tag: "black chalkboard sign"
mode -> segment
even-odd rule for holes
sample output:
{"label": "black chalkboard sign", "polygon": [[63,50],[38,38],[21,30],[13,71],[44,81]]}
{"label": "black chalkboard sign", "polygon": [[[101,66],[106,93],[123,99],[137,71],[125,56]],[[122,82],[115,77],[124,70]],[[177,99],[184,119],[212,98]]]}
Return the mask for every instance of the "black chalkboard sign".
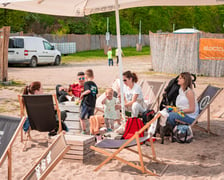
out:
{"label": "black chalkboard sign", "polygon": [[10,142],[11,142],[13,137],[16,133],[17,128],[18,128],[21,121],[21,119],[20,118],[7,116],[0,115],[0,166],[4,159],[5,155],[7,152],[7,147],[8,147]]}
{"label": "black chalkboard sign", "polygon": [[206,109],[208,105],[212,102],[218,93],[221,89],[220,88],[208,85],[207,87],[201,95],[198,101],[199,109],[199,114],[205,109]]}

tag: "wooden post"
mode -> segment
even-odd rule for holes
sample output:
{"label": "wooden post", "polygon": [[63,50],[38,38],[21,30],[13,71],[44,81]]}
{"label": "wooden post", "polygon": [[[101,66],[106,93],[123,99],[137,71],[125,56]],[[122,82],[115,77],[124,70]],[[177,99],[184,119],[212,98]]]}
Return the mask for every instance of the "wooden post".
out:
{"label": "wooden post", "polygon": [[8,81],[8,47],[10,31],[10,27],[8,26],[1,28],[0,31],[0,80],[1,82],[5,82]]}
{"label": "wooden post", "polygon": [[11,145],[7,152],[8,160],[8,180],[12,180],[12,156],[11,151],[12,153],[11,149]]}
{"label": "wooden post", "polygon": [[136,51],[142,51],[142,45],[137,43],[136,46]]}
{"label": "wooden post", "polygon": [[210,132],[210,104],[208,104],[207,113],[207,130],[209,134]]}

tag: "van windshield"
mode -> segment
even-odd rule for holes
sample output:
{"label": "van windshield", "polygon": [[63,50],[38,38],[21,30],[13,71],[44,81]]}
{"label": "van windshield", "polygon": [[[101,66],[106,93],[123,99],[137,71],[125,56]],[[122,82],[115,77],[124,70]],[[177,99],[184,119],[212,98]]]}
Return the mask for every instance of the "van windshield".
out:
{"label": "van windshield", "polygon": [[24,48],[24,39],[20,38],[14,38],[16,39],[10,38],[9,39],[9,48]]}

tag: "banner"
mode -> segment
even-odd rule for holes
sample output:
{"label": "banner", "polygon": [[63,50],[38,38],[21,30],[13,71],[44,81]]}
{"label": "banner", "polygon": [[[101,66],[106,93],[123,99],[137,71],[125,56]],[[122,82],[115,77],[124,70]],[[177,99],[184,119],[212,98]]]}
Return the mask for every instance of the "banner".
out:
{"label": "banner", "polygon": [[199,50],[199,59],[202,60],[224,60],[224,39],[210,39],[202,38],[200,39]]}

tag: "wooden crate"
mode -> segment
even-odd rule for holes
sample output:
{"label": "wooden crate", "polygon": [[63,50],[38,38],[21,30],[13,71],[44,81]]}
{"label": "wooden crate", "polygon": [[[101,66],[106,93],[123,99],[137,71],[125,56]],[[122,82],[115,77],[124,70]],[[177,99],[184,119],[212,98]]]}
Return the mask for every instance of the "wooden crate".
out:
{"label": "wooden crate", "polygon": [[[70,131],[66,134],[76,134],[81,132],[80,118],[79,119],[80,115],[80,106],[75,104],[75,102],[73,101],[66,101],[68,102],[59,103],[59,109],[62,111],[67,111],[67,117],[65,121],[65,123],[67,126],[69,130]],[[89,124],[88,120],[85,120],[87,131],[89,128]]]}
{"label": "wooden crate", "polygon": [[91,150],[90,147],[90,146],[95,144],[95,138],[94,136],[82,135],[73,135],[65,134],[65,138],[68,145],[70,145],[70,150],[65,154],[64,159],[67,159],[82,162],[84,163],[85,162],[92,156],[95,154],[95,151]]}

